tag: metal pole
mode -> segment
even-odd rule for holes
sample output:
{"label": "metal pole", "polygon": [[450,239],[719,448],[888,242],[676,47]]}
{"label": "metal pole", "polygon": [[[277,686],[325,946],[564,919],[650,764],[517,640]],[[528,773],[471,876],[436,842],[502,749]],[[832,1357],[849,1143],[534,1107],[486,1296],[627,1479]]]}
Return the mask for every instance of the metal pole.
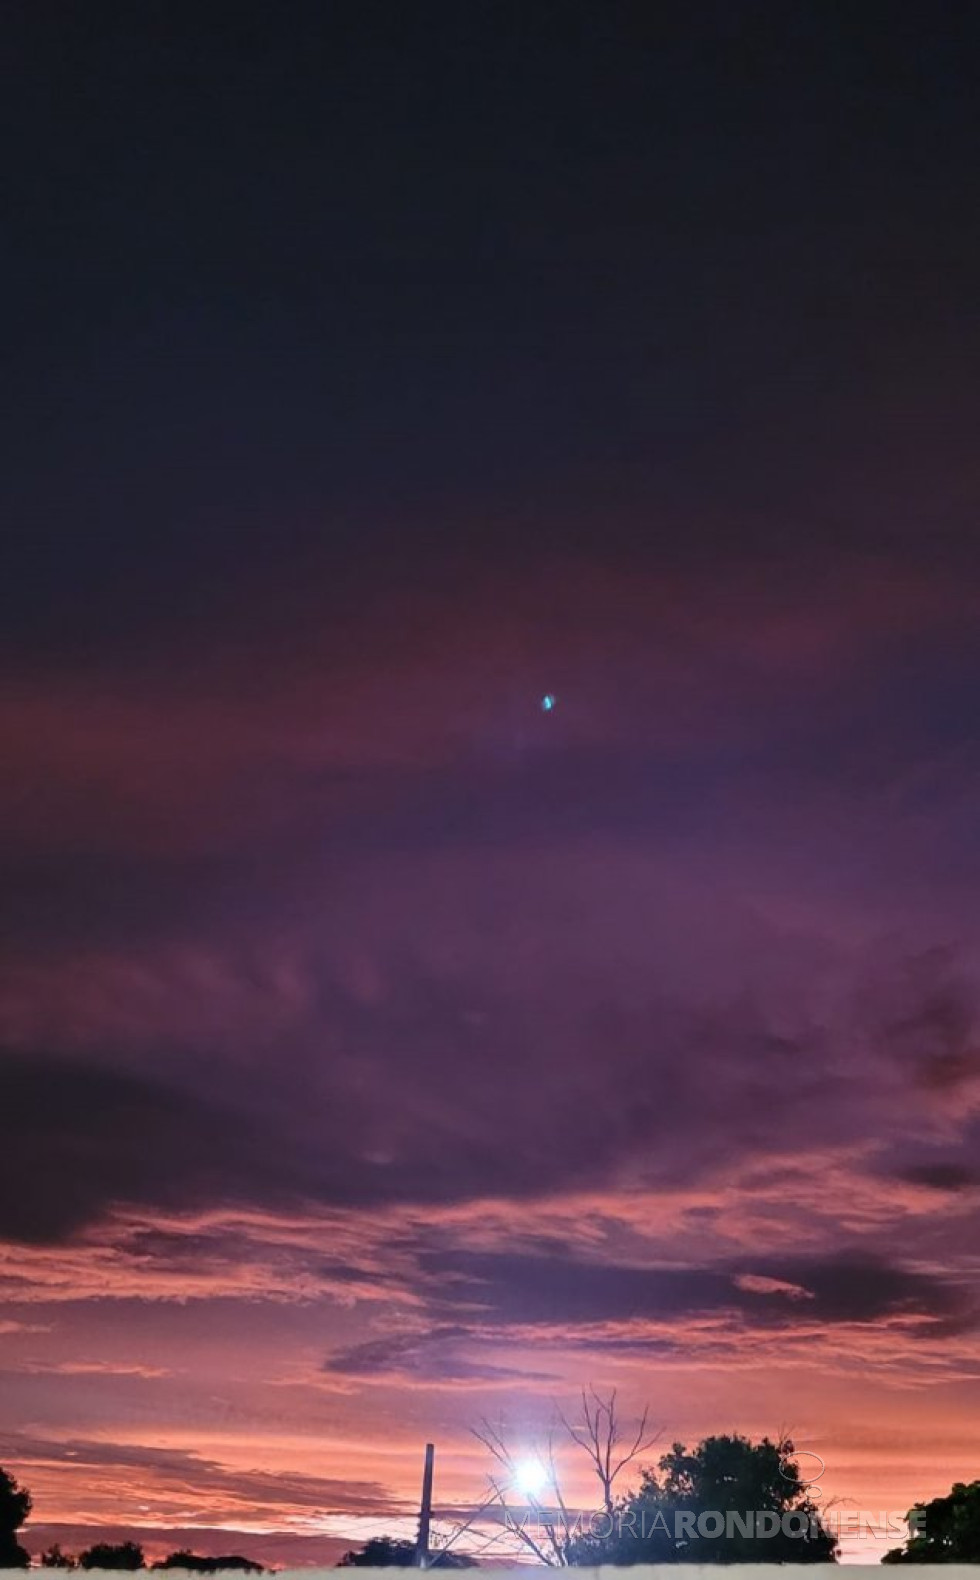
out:
{"label": "metal pole", "polygon": [[428,1442],[425,1447],[425,1457],[417,1545],[415,1559],[415,1567],[428,1568],[429,1556],[429,1535],[431,1518],[434,1453],[434,1444]]}

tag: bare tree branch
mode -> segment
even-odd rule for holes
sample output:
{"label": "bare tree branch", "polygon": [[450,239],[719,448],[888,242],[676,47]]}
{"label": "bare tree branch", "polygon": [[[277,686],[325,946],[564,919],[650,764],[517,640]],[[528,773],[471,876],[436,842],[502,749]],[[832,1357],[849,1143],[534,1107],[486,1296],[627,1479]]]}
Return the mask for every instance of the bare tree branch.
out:
{"label": "bare tree branch", "polygon": [[[515,1537],[541,1562],[553,1567],[569,1565],[577,1533],[577,1520],[569,1509],[561,1487],[553,1428],[549,1433],[545,1451],[538,1456],[544,1466],[548,1485],[557,1506],[555,1511],[547,1510],[533,1493],[526,1493],[527,1510],[535,1515],[545,1540],[535,1540],[527,1530],[527,1518],[518,1526],[507,1500],[507,1490],[517,1482],[518,1464],[507,1443],[504,1430],[484,1418],[472,1432],[503,1473],[503,1485],[491,1475],[489,1481],[492,1491],[491,1503],[498,1503]],[[615,1483],[622,1473],[656,1442],[660,1434],[648,1432],[649,1408],[645,1407],[636,1430],[626,1446],[619,1421],[616,1389],[604,1398],[591,1385],[581,1392],[582,1422],[573,1424],[559,1407],[555,1407],[556,1418],[570,1441],[585,1453],[602,1489],[602,1503],[605,1513],[611,1517],[615,1509]]]}
{"label": "bare tree branch", "polygon": [[506,1517],[508,1529],[535,1555],[542,1564],[551,1567],[557,1566],[555,1561],[539,1545],[526,1528],[526,1519],[517,1525],[507,1503],[505,1493],[491,1477],[491,1485],[494,1489],[499,1506]]}
{"label": "bare tree branch", "polygon": [[584,1450],[601,1485],[603,1506],[610,1517],[614,1510],[614,1488],[616,1480],[624,1470],[657,1441],[659,1432],[648,1435],[649,1407],[645,1407],[635,1435],[628,1450],[616,1457],[616,1452],[622,1439],[617,1408],[617,1392],[615,1388],[605,1399],[591,1386],[581,1391],[582,1424],[575,1426],[559,1408],[558,1417],[571,1440]]}
{"label": "bare tree branch", "polygon": [[450,1552],[458,1541],[471,1529],[496,1502],[496,1495],[492,1494],[478,1506],[464,1522],[458,1522],[445,1539],[441,1541],[428,1567],[437,1567],[441,1557]]}

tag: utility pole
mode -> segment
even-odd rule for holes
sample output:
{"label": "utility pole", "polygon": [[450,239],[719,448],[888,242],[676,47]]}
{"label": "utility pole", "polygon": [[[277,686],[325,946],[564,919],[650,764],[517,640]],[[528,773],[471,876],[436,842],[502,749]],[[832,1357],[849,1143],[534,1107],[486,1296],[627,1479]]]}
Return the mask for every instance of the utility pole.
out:
{"label": "utility pole", "polygon": [[415,1558],[415,1567],[427,1568],[429,1563],[429,1537],[431,1517],[434,1456],[435,1449],[433,1443],[427,1443],[425,1447],[425,1457],[417,1543]]}

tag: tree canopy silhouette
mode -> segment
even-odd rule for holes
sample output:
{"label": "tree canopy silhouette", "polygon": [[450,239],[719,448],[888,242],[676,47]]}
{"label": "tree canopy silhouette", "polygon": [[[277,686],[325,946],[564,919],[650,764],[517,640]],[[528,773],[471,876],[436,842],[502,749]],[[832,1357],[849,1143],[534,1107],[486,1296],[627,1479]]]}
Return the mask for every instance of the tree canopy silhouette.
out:
{"label": "tree canopy silhouette", "polygon": [[[386,1536],[371,1538],[362,1548],[349,1551],[339,1561],[338,1567],[414,1567],[417,1546],[413,1541]],[[435,1549],[430,1553],[429,1568],[456,1569],[478,1567],[475,1559],[468,1555],[444,1549]]]}
{"label": "tree canopy silhouette", "polygon": [[80,1567],[84,1569],[107,1569],[125,1571],[133,1571],[145,1568],[145,1561],[142,1547],[137,1543],[130,1541],[119,1543],[96,1543],[81,1553],[78,1560]]}
{"label": "tree canopy silhouette", "polygon": [[659,1459],[658,1470],[644,1469],[639,1489],[621,1499],[612,1516],[606,1514],[573,1543],[568,1559],[572,1564],[633,1563],[834,1562],[837,1554],[836,1538],[822,1525],[793,1456],[795,1448],[789,1438],[774,1442],[766,1437],[756,1444],[738,1434],[708,1437],[691,1453],[679,1442]]}
{"label": "tree canopy silhouette", "polygon": [[30,1561],[30,1556],[17,1540],[17,1533],[30,1514],[32,1502],[29,1492],[20,1486],[6,1470],[0,1468],[0,1568],[28,1568]]}
{"label": "tree canopy silhouette", "polygon": [[[130,1570],[142,1569],[145,1565],[142,1550],[137,1544],[128,1542],[121,1544],[97,1544],[87,1550],[78,1558],[62,1550],[59,1544],[55,1544],[41,1555],[41,1567],[73,1570],[79,1567]],[[187,1549],[179,1549],[150,1566],[153,1571],[174,1570],[213,1574],[225,1571],[235,1571],[259,1574],[266,1572],[260,1563],[238,1554],[210,1556],[198,1555]]]}
{"label": "tree canopy silhouette", "polygon": [[173,1551],[164,1559],[152,1564],[152,1570],[169,1570],[173,1569],[212,1574],[228,1570],[252,1573],[264,1573],[264,1566],[241,1555],[202,1556],[185,1549]]}
{"label": "tree canopy silhouette", "polygon": [[78,1560],[71,1554],[64,1552],[59,1544],[55,1543],[41,1554],[40,1563],[42,1567],[60,1569],[73,1570],[78,1567]]}
{"label": "tree canopy silhouette", "polygon": [[980,1563],[980,1479],[969,1483],[955,1483],[948,1495],[912,1507],[908,1514],[909,1534],[903,1547],[892,1549],[884,1555],[882,1562],[888,1564],[923,1563]]}

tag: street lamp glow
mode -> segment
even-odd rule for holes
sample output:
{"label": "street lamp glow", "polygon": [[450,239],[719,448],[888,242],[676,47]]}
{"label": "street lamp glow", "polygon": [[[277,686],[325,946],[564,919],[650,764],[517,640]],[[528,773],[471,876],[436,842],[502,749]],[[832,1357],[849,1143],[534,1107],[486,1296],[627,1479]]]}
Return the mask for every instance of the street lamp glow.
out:
{"label": "street lamp glow", "polygon": [[516,1466],[514,1479],[517,1489],[524,1495],[530,1498],[536,1497],[544,1488],[547,1482],[547,1473],[546,1468],[540,1459],[529,1458],[519,1462]]}

